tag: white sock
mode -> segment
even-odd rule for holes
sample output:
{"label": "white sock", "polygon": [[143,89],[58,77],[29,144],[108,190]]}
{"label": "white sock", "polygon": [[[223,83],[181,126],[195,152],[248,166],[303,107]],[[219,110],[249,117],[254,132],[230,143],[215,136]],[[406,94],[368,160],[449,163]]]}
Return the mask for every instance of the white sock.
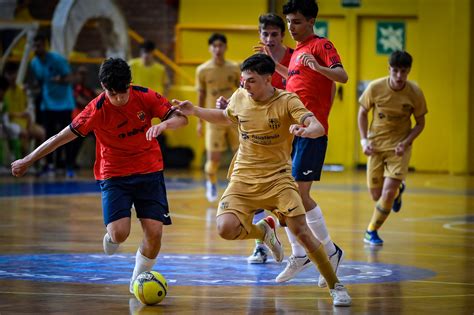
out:
{"label": "white sock", "polygon": [[[252,223],[255,224],[256,224],[261,220],[265,218],[265,210],[261,209],[257,209],[259,210],[254,214],[254,217]],[[262,240],[260,240],[256,239],[255,242],[257,247],[264,247]]]}
{"label": "white sock", "polygon": [[156,262],[156,257],[155,259],[151,259],[143,255],[142,254],[138,248],[136,255],[136,260],[134,269],[133,274],[131,280],[131,287],[133,283],[133,282],[139,274],[145,271],[150,271],[155,264]]}
{"label": "white sock", "polygon": [[316,207],[311,210],[306,212],[306,217],[307,223],[310,228],[313,232],[317,239],[322,243],[325,248],[326,252],[329,256],[335,253],[336,249],[333,242],[332,242],[326,227],[325,221],[322,214],[321,208],[317,205]]}
{"label": "white sock", "polygon": [[306,256],[306,252],[303,246],[299,244],[299,243],[296,238],[293,234],[288,227],[285,227],[286,232],[288,236],[288,238],[292,248],[292,252],[293,256],[299,257],[303,257]]}

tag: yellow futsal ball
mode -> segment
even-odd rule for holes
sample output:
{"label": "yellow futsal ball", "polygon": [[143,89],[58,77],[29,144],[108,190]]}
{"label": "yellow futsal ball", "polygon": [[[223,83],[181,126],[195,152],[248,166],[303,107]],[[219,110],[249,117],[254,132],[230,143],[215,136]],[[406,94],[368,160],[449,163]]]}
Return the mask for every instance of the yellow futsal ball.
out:
{"label": "yellow futsal ball", "polygon": [[133,284],[133,289],[135,297],[142,303],[148,305],[153,305],[161,302],[165,297],[167,295],[168,287],[166,279],[159,273],[155,271],[145,271],[139,275],[136,279]]}

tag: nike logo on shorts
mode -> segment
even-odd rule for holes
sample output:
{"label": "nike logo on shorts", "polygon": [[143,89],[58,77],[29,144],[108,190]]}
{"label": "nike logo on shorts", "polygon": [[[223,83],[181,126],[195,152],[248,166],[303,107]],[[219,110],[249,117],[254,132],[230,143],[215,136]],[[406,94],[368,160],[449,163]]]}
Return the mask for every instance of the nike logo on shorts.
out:
{"label": "nike logo on shorts", "polygon": [[289,207],[288,212],[291,212],[297,208],[298,208],[298,206],[294,206],[296,207],[290,208]]}
{"label": "nike logo on shorts", "polygon": [[302,175],[308,175],[313,172],[312,170],[309,170],[301,172],[304,174]]}

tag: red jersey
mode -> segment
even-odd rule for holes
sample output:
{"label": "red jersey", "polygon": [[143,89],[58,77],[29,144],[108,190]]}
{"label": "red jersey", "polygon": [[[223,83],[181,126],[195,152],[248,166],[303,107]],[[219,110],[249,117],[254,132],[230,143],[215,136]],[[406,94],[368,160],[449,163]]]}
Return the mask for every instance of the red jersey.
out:
{"label": "red jersey", "polygon": [[162,120],[167,119],[173,111],[172,107],[168,100],[159,94],[147,88],[136,86],[131,86],[129,100],[124,106],[113,106],[103,92],[88,104],[85,108],[72,122],[69,127],[76,135],[84,137],[90,132],[94,132],[96,139],[96,160],[94,166],[94,176],[98,180],[135,174],[141,174],[159,171],[163,169],[163,161],[160,147],[157,140],[147,141],[145,135],[146,131],[151,127],[151,119],[157,117]]}
{"label": "red jersey", "polygon": [[[286,79],[282,77],[276,70],[272,76],[272,86],[276,88],[284,90],[286,86]],[[281,60],[279,62],[282,66],[288,67],[292,54],[294,50],[288,47],[287,48],[285,54]]]}
{"label": "red jersey", "polygon": [[325,128],[328,135],[328,118],[331,107],[331,94],[333,81],[318,72],[313,70],[306,66],[301,65],[296,59],[300,54],[304,52],[312,54],[320,65],[331,68],[338,67],[342,67],[341,60],[334,46],[328,39],[313,35],[303,42],[298,44],[291,58],[288,70],[288,76],[286,88],[288,91],[296,93],[307,108],[312,112]]}

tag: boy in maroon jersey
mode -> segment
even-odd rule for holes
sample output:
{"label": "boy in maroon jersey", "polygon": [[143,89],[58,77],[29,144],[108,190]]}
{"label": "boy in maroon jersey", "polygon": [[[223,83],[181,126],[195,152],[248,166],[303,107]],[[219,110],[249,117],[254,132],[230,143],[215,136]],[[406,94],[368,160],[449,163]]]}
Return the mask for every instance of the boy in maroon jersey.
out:
{"label": "boy in maroon jersey", "polygon": [[[142,272],[151,270],[155,262],[160,249],[163,225],[171,224],[163,175],[163,161],[160,148],[156,137],[167,129],[174,129],[187,125],[187,118],[174,110],[166,98],[151,90],[137,86],[130,86],[131,74],[128,64],[122,59],[109,58],[102,63],[99,72],[99,79],[104,90],[100,95],[90,102],[69,126],[47,140],[29,155],[12,163],[11,167],[13,176],[22,176],[33,163],[79,136],[84,137],[90,132],[94,132],[96,139],[96,159],[94,167],[94,175],[101,188],[104,221],[107,231],[103,240],[104,252],[109,255],[114,254],[120,244],[126,240],[130,232],[131,224],[131,208],[133,203],[141,223],[144,235],[142,243],[136,254],[136,262],[130,284],[131,292],[134,279]],[[163,122],[152,126],[151,120],[156,116]]]}
{"label": "boy in maroon jersey", "polygon": [[[325,128],[326,136],[315,139],[307,139],[296,136],[293,143],[292,162],[292,174],[298,184],[299,192],[306,210],[307,223],[319,241],[324,245],[332,266],[336,272],[343,257],[343,251],[333,243],[329,235],[320,206],[310,197],[310,190],[313,181],[319,181],[324,161],[327,146],[328,118],[334,95],[334,82],[346,83],[348,79],[347,74],[342,66],[341,60],[334,46],[328,39],[320,37],[314,34],[313,28],[319,9],[317,3],[313,0],[289,0],[283,7],[283,12],[286,16],[289,32],[297,45],[291,58],[287,73],[288,74],[286,89],[297,94],[306,107],[312,112]],[[286,228],[292,248],[292,254],[284,271],[277,276],[276,281],[281,282],[289,280],[311,263],[306,255],[302,246],[297,242],[295,236]],[[319,286],[324,287],[326,283],[323,277],[319,277]],[[277,67],[281,74],[281,67]]]}

